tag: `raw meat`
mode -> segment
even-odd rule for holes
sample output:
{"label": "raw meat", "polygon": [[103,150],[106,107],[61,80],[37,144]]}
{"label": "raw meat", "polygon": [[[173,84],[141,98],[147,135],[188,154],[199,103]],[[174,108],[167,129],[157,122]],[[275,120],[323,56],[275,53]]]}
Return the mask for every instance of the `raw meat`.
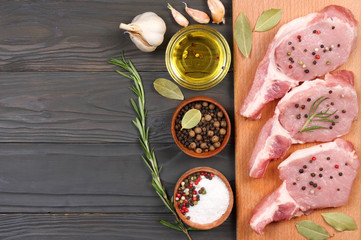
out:
{"label": "raw meat", "polygon": [[279,165],[280,177],[283,182],[279,188],[260,201],[253,211],[250,223],[251,228],[258,234],[261,234],[266,225],[274,221],[279,221],[288,220],[293,217],[298,216],[316,209],[342,206],[346,204],[349,197],[353,182],[361,165],[353,146],[350,142],[340,139],[336,139],[335,141],[296,151],[292,154],[283,162]]}
{"label": "raw meat", "polygon": [[357,23],[350,10],[339,6],[332,5],[325,8],[318,13],[312,13],[308,15],[294,20],[282,26],[269,46],[265,55],[258,67],[251,89],[240,110],[240,114],[247,118],[256,119],[260,118],[260,114],[265,104],[275,99],[281,98],[292,88],[305,81],[311,80],[324,75],[345,63],[354,48],[355,48],[357,35]]}
{"label": "raw meat", "polygon": [[[260,133],[255,147],[250,160],[250,176],[256,178],[262,178],[270,160],[283,157],[291,144],[311,142],[325,142],[330,141],[347,133],[350,129],[352,122],[357,119],[358,111],[358,104],[356,91],[353,87],[353,72],[343,70],[332,74],[327,74],[324,80],[318,79],[306,82],[299,86],[293,89],[282,98],[276,107],[275,114],[264,126]],[[305,123],[311,119],[313,120],[305,126]],[[319,129],[310,129],[320,127]]]}

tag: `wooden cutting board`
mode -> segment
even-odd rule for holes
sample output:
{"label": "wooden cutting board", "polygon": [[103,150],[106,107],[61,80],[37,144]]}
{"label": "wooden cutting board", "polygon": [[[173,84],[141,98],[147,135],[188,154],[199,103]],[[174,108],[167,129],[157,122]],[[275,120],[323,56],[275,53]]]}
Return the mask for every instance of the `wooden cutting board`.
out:
{"label": "wooden cutting board", "polygon": [[[253,33],[252,51],[248,59],[242,55],[234,40],[234,87],[236,154],[236,200],[237,222],[237,239],[247,240],[252,239],[287,240],[306,239],[297,233],[295,223],[304,220],[311,220],[323,226],[331,235],[335,234],[334,239],[361,240],[361,169],[353,185],[352,192],[347,205],[343,207],[318,210],[307,216],[298,217],[288,221],[270,224],[266,227],[263,235],[257,235],[251,229],[248,223],[253,208],[264,196],[277,188],[281,183],[277,167],[282,161],[277,160],[270,163],[263,179],[251,179],[248,174],[248,163],[259,133],[266,120],[272,116],[277,101],[268,104],[262,113],[262,119],[255,121],[247,120],[239,115],[239,109],[245,98],[251,85],[258,65],[265,53],[268,45],[272,40],[280,27],[291,20],[322,9],[327,5],[336,4],[349,8],[359,22],[358,32],[361,33],[360,25],[361,19],[361,0],[355,0],[269,0],[265,1],[249,0],[233,0],[233,27],[240,11],[244,13],[248,18],[253,28],[259,15],[265,10],[272,8],[279,8],[283,10],[281,22],[273,29],[267,32],[259,33]],[[337,232],[322,219],[321,212],[337,212],[346,213],[355,220],[359,231]],[[353,71],[355,75],[355,87],[359,96],[358,103],[361,107],[361,37],[359,37],[356,48],[345,65],[340,68]],[[354,145],[361,160],[361,117],[359,113],[358,120],[354,122],[350,132],[342,138],[351,141]],[[311,146],[316,144],[305,144],[291,147],[288,151],[286,157],[295,150]]]}

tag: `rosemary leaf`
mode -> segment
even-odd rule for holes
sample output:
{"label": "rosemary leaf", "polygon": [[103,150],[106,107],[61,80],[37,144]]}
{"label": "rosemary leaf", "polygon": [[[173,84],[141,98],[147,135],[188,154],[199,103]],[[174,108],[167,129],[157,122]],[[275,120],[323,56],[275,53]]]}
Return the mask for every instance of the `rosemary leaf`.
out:
{"label": "rosemary leaf", "polygon": [[159,220],[159,224],[160,223],[163,225],[178,231],[182,231],[183,230],[179,228],[179,227],[172,224],[163,220]]}
{"label": "rosemary leaf", "polygon": [[324,112],[320,111],[321,112],[317,112],[317,110],[321,103],[330,98],[322,96],[321,96],[313,102],[310,108],[308,116],[306,122],[298,132],[298,133],[307,132],[312,132],[313,130],[320,129],[328,129],[327,127],[317,126],[315,126],[307,127],[309,123],[318,121],[321,122],[326,122],[337,123],[339,122],[331,119],[329,118],[334,115],[337,111],[336,109],[333,113],[328,114],[329,108]]}
{"label": "rosemary leaf", "polygon": [[303,129],[303,132],[309,131],[307,132],[312,132],[312,130],[319,129],[329,129],[326,127],[317,126],[313,126],[308,128]]}
{"label": "rosemary leaf", "polygon": [[199,229],[192,227],[188,227],[188,231],[205,231],[203,229]]}
{"label": "rosemary leaf", "polygon": [[152,185],[162,201],[175,217],[176,226],[165,221],[161,220],[160,223],[163,225],[182,232],[185,233],[188,239],[191,240],[188,230],[175,211],[173,206],[173,202],[169,200],[167,193],[161,181],[160,176],[160,171],[158,167],[158,164],[154,150],[150,147],[149,140],[149,128],[146,124],[146,119],[147,111],[145,108],[145,97],[143,85],[142,80],[139,74],[134,66],[130,60],[127,62],[122,53],[122,60],[111,58],[109,63],[120,67],[127,72],[130,73],[129,75],[118,70],[115,70],[116,72],[125,77],[132,80],[134,84],[130,89],[138,96],[138,103],[134,100],[130,100],[135,112],[137,113],[137,117],[132,122],[139,132],[139,141],[143,150],[145,156],[142,156],[142,158],[146,164],[150,171],[152,178]]}

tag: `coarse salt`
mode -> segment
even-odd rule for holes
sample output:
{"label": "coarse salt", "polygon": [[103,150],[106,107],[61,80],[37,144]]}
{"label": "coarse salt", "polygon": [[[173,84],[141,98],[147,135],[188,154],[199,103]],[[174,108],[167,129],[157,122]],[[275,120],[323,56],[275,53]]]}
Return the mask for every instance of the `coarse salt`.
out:
{"label": "coarse salt", "polygon": [[200,194],[200,199],[197,205],[189,208],[189,212],[185,215],[190,217],[190,221],[201,224],[207,224],[215,221],[219,219],[226,211],[228,207],[229,203],[229,192],[224,182],[218,177],[214,176],[212,180],[206,179],[202,179],[197,186],[197,190],[203,187],[206,191],[206,194]]}

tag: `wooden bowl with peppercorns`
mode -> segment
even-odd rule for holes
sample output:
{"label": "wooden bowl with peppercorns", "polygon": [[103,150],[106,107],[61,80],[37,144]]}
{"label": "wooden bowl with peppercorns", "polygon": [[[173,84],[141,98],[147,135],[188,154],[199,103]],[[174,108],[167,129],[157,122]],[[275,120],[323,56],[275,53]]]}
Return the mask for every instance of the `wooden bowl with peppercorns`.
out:
{"label": "wooden bowl with peppercorns", "polygon": [[[231,132],[231,125],[229,117],[226,111],[220,103],[210,97],[198,96],[184,100],[176,109],[173,115],[171,127],[171,130],[173,138],[178,147],[185,153],[193,157],[200,158],[207,158],[218,154],[227,144],[229,140]],[[201,113],[201,119],[197,125],[190,129],[183,129],[181,124],[183,116],[191,109],[198,109]]]}
{"label": "wooden bowl with peppercorns", "polygon": [[185,173],[180,177],[175,186],[173,198],[173,202],[177,213],[183,222],[192,227],[204,230],[216,227],[223,223],[229,216],[232,210],[234,201],[232,188],[224,175],[215,169],[207,167],[198,167],[190,170]]}

